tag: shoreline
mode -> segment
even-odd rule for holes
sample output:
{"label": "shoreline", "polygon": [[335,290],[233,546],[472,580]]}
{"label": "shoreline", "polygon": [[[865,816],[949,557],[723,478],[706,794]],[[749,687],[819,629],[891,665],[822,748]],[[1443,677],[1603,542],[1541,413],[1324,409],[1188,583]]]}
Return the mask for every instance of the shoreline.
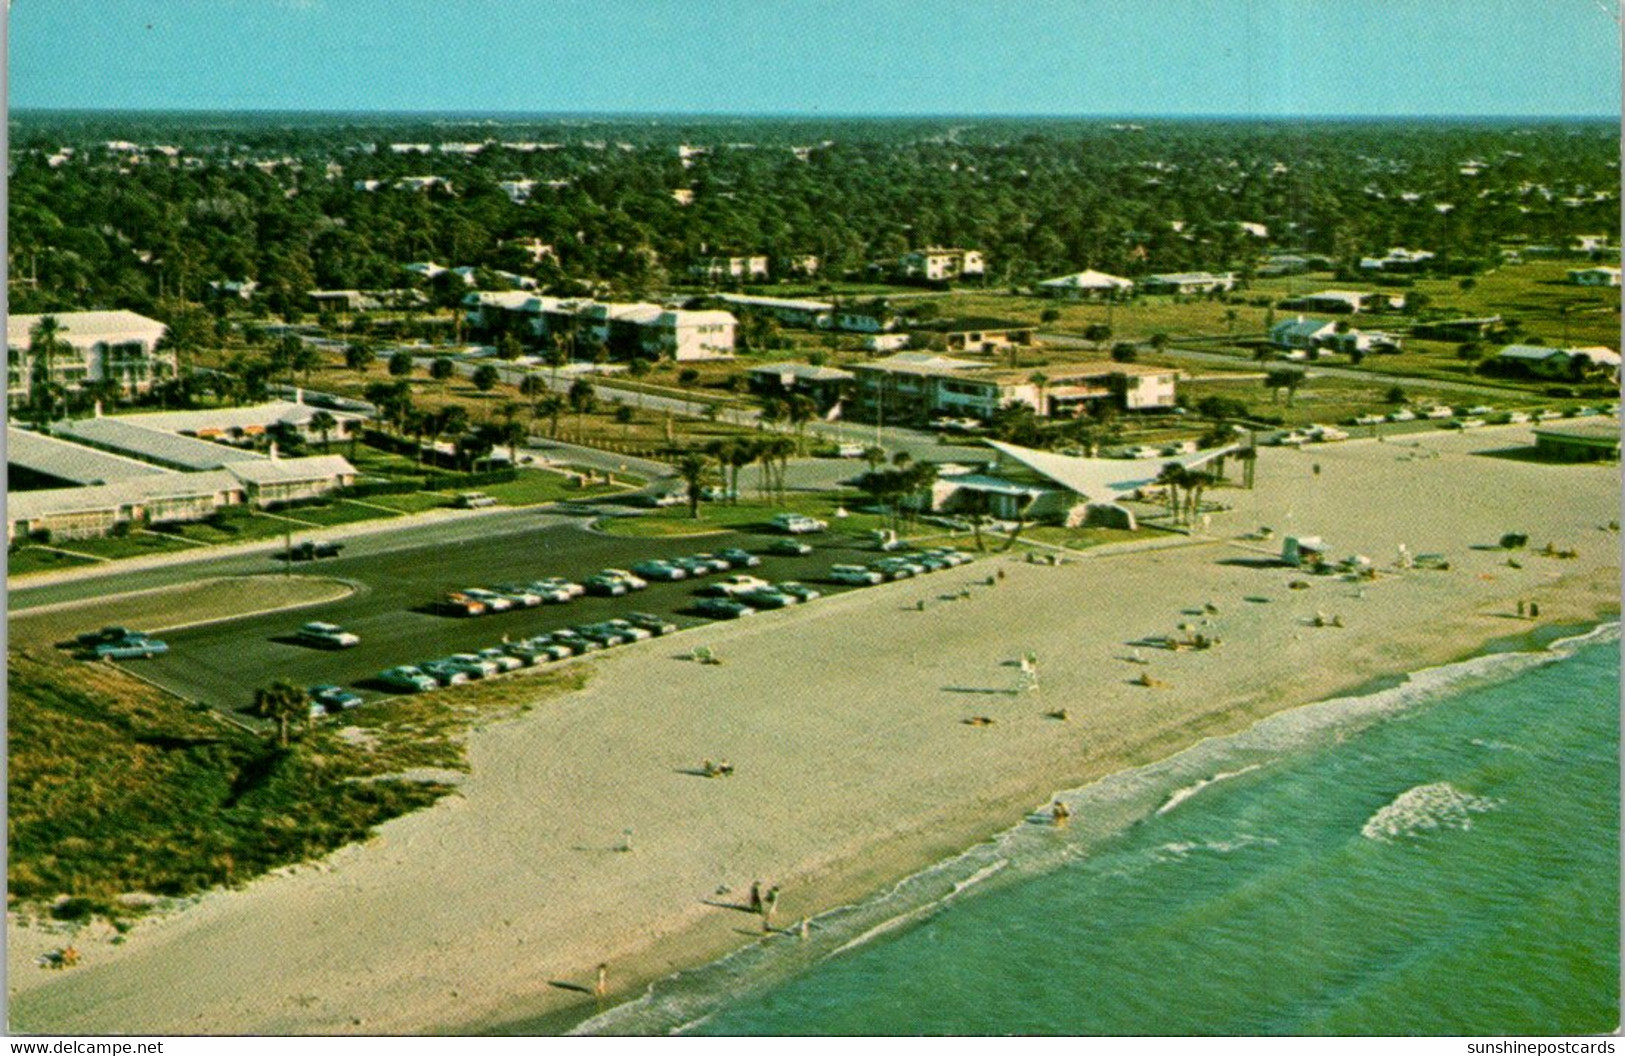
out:
{"label": "shoreline", "polygon": [[[1439,458],[1415,459],[1384,445],[1329,445],[1310,454],[1274,449],[1261,453],[1258,491],[1225,489],[1224,539],[1044,566],[992,555],[972,565],[695,632],[726,662],[713,668],[679,662],[658,640],[605,657],[588,688],[470,737],[470,781],[436,806],[385,824],[368,842],[204,900],[186,912],[136,926],[124,947],[90,950],[82,967],[53,974],[10,960],[13,1029],[83,1033],[414,1033],[554,1029],[597,1013],[578,991],[607,960],[612,1008],[680,969],[706,965],[757,940],[760,919],[720,907],[757,879],[784,887],[780,924],[856,902],[996,836],[1054,795],[1169,757],[1198,742],[1248,728],[1264,718],[1521,639],[1600,619],[1619,608],[1619,535],[1597,529],[1618,516],[1618,468],[1533,464],[1478,455],[1507,436],[1430,436]],[[1397,543],[1450,554],[1451,571],[1397,570],[1364,585],[1264,564],[1241,533],[1267,523],[1283,535],[1324,533],[1338,554],[1364,552],[1386,570]],[[1135,642],[1208,619],[1224,643],[1211,651],[1144,649],[1149,667],[1124,662]],[[1580,550],[1574,561],[1475,548],[1512,528]],[[1045,684],[1038,694],[1015,693],[1014,656],[1038,654]],[[739,771],[725,781],[692,776],[702,758],[731,759]],[[1542,620],[1513,622],[1513,602],[1538,597]],[[1346,628],[1315,625],[1321,611],[1346,617]],[[613,853],[628,828],[636,829],[633,853]],[[989,729],[965,723],[978,714],[997,718]],[[963,585],[971,601],[938,600]],[[1133,684],[1146,671],[1162,688]]]}
{"label": "shoreline", "polygon": [[[1033,801],[1037,805],[1016,816],[1003,816],[1000,826],[940,857],[928,858],[924,849],[914,858],[920,865],[896,877],[877,868],[858,869],[858,862],[835,867],[830,876],[813,878],[824,895],[807,915],[813,919],[862,906],[915,879],[923,877],[1021,830],[1036,809],[1061,797],[1091,791],[1112,778],[1167,763],[1206,744],[1228,740],[1244,734],[1273,718],[1296,711],[1320,708],[1335,702],[1365,698],[1410,683],[1417,674],[1445,670],[1482,657],[1523,654],[1538,655],[1557,642],[1586,636],[1606,627],[1620,627],[1621,612],[1618,606],[1599,609],[1590,617],[1546,621],[1517,634],[1492,637],[1476,646],[1406,672],[1376,674],[1352,686],[1312,700],[1267,711],[1231,728],[1215,732],[1173,750],[1166,756],[1133,766],[1105,772],[1077,784],[1058,787]],[[425,1033],[441,1035],[499,1036],[563,1036],[602,1016],[610,1016],[650,996],[654,989],[684,974],[716,968],[728,959],[761,945],[765,938],[728,949],[712,959],[689,962],[666,974],[634,980],[641,991],[627,994],[624,1000],[600,1006],[587,1000],[532,1016],[508,1020],[452,1021]],[[858,893],[843,901],[844,892]]]}

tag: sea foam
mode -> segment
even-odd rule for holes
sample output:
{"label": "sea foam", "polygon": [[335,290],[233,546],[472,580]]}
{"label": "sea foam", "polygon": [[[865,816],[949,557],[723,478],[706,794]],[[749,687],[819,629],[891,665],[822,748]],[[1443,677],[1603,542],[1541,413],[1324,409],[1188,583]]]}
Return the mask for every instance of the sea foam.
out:
{"label": "sea foam", "polygon": [[1436,830],[1466,830],[1472,828],[1472,815],[1489,812],[1500,805],[1499,801],[1462,792],[1447,782],[1437,782],[1408,789],[1372,815],[1362,826],[1362,837],[1379,842],[1392,842],[1398,838]]}

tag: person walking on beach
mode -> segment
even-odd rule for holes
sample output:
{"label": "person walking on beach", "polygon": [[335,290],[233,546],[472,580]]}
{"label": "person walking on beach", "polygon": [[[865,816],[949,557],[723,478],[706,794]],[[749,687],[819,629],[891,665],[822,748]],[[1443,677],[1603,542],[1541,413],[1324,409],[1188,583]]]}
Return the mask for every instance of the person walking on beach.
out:
{"label": "person walking on beach", "polygon": [[1540,616],[1540,609],[1538,603],[1531,601],[1529,605],[1529,619],[1538,619]]}
{"label": "person walking on beach", "polygon": [[607,996],[607,963],[600,963],[597,967],[594,988],[594,993],[597,998],[601,1000]]}
{"label": "person walking on beach", "polygon": [[751,912],[761,913],[763,909],[762,887],[761,880],[756,880],[751,886],[749,900],[749,904]]}
{"label": "person walking on beach", "polygon": [[1526,604],[1524,600],[1521,599],[1517,601],[1516,607],[1517,617],[1521,619],[1526,617]]}
{"label": "person walking on beach", "polygon": [[770,930],[779,897],[779,889],[776,885],[767,891],[763,901],[763,908],[764,930]]}

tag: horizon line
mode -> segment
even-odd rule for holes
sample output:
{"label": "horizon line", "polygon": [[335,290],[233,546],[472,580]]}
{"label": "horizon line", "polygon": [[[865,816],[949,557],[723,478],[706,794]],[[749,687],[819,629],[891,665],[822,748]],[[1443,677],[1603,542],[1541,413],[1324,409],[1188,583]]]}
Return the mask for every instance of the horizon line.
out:
{"label": "horizon line", "polygon": [[1000,121],[1041,120],[1194,121],[1503,121],[1619,121],[1617,113],[1516,114],[1466,113],[1323,113],[1041,112],[950,112],[811,111],[555,110],[481,109],[356,109],[256,107],[145,107],[12,105],[10,114],[141,115],[219,115],[359,117],[395,117],[653,119],[904,120],[967,120]]}

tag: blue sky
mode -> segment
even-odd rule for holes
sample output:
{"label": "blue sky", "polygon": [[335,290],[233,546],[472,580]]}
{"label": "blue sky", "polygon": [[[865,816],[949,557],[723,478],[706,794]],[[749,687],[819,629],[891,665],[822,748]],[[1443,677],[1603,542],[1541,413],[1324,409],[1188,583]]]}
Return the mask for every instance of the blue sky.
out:
{"label": "blue sky", "polygon": [[8,25],[10,104],[19,108],[401,110],[853,114],[1619,115],[1620,47],[1612,0],[13,0]]}

